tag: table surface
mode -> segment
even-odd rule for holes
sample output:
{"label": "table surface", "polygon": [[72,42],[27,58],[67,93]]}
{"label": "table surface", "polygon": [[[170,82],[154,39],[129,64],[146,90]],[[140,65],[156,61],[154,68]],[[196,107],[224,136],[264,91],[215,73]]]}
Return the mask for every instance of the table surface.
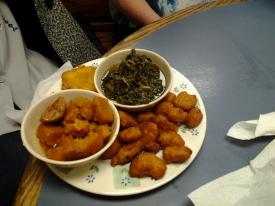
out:
{"label": "table surface", "polygon": [[244,166],[260,152],[266,144],[270,143],[270,136],[250,141],[244,141],[234,140],[226,136],[228,129],[236,122],[241,120],[256,119],[259,114],[270,112],[275,110],[275,13],[275,2],[271,0],[259,1],[230,4],[241,1],[221,1],[204,4],[182,11],[143,28],[124,40],[111,50],[110,53],[122,48],[134,47],[149,49],[159,53],[167,59],[171,65],[191,81],[201,95],[205,105],[207,114],[207,128],[205,140],[201,150],[192,164],[179,176],[167,184],[150,192],[126,197],[111,197],[95,195],[78,190],[62,181],[48,170],[44,164],[33,158],[30,159],[19,187],[14,205],[106,205],[130,205],[134,206],[147,205],[155,206],[168,205],[193,205],[186,195],[200,186],[221,176]]}

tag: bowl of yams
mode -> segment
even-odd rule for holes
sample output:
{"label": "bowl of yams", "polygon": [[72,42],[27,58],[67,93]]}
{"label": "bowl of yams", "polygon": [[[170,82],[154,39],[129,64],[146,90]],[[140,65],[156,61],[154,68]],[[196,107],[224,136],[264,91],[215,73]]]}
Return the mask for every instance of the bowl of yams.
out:
{"label": "bowl of yams", "polygon": [[[192,156],[192,150],[185,144],[184,137],[179,134],[178,129],[183,124],[188,128],[195,128],[200,124],[203,118],[203,114],[197,106],[197,99],[196,95],[183,91],[177,94],[170,91],[172,78],[170,68],[168,72],[169,79],[168,84],[163,89],[159,99],[155,100],[150,106],[136,107],[131,104],[129,107],[122,107],[104,94],[104,89],[97,90],[99,82],[98,77],[93,76],[94,79],[89,78],[85,84],[92,85],[90,91],[84,89],[80,86],[81,82],[77,82],[77,87],[71,86],[70,88],[62,87],[63,90],[47,97],[31,107],[25,116],[22,124],[21,135],[24,144],[31,154],[44,162],[58,166],[65,167],[74,167],[81,166],[97,159],[108,162],[112,168],[118,165],[129,165],[129,175],[133,177],[150,177],[157,180],[162,178],[165,174],[169,164],[178,164],[186,162]],[[62,77],[62,85],[68,85],[68,79],[76,79],[77,69],[90,72],[87,66],[81,66],[65,73]],[[107,84],[108,89],[114,89],[115,84],[111,86]],[[100,72],[93,69],[92,74],[95,75]],[[130,55],[136,55],[132,50],[128,50]],[[133,63],[131,58],[129,64],[139,65],[139,63]],[[101,74],[101,83],[105,76]],[[121,61],[125,61],[124,56]],[[72,76],[70,72],[74,72]],[[85,82],[82,77],[83,84]]]}

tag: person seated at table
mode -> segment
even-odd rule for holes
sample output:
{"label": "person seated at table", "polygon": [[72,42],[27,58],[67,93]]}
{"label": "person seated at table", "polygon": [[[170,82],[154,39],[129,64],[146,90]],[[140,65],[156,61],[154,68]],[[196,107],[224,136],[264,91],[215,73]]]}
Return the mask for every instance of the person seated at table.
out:
{"label": "person seated at table", "polygon": [[110,14],[112,18],[115,23],[114,35],[118,35],[118,37],[114,36],[114,40],[118,41],[120,40],[139,28],[159,20],[163,17],[197,4],[202,3],[210,2],[212,0],[134,0],[136,1],[130,0],[110,0],[109,3]]}
{"label": "person seated at table", "polygon": [[[0,0],[0,102],[0,155],[2,158],[0,169],[0,206],[7,206],[12,205],[18,185],[29,155],[23,146],[21,141],[19,132],[14,132],[20,130],[20,112],[27,109],[31,102],[33,94],[38,83],[52,74],[65,62],[69,60],[74,66],[97,58],[102,55],[100,48],[95,43],[94,37],[85,32],[78,23],[65,8],[62,4],[61,0]],[[8,118],[12,111],[14,119]]]}

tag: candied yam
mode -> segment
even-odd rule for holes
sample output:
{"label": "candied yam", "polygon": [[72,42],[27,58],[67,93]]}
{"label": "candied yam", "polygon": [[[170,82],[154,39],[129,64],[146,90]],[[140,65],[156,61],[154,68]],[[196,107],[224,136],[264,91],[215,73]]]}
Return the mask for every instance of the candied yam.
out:
{"label": "candied yam", "polygon": [[89,133],[90,129],[90,125],[88,121],[86,120],[75,119],[73,123],[66,123],[64,124],[65,128],[65,133],[68,134],[69,134],[77,138],[81,138],[85,136]]}
{"label": "candied yam", "polygon": [[59,143],[60,139],[64,132],[64,128],[61,126],[52,125],[46,124],[40,124],[37,130],[37,136],[42,144],[48,147],[53,147]]}
{"label": "candied yam", "polygon": [[92,105],[94,113],[95,121],[99,123],[100,124],[111,124],[114,120],[114,115],[112,110],[107,99],[106,98],[98,97],[94,97],[92,103]]}
{"label": "candied yam", "polygon": [[41,114],[40,121],[44,123],[51,123],[56,122],[60,120],[64,117],[66,110],[66,103],[64,97],[59,97]]}

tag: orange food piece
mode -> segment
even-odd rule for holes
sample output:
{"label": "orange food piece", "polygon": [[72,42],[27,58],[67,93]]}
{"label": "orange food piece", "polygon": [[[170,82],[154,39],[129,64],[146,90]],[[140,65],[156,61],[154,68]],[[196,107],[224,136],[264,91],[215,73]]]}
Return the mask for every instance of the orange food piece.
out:
{"label": "orange food piece", "polygon": [[185,146],[170,146],[165,148],[164,147],[163,154],[163,159],[164,159],[166,163],[181,163],[186,161],[191,156],[192,152],[193,151],[189,148]]}
{"label": "orange food piece", "polygon": [[166,171],[167,167],[165,161],[155,155],[154,153],[144,152],[137,156],[131,163],[129,172],[130,176],[135,177],[151,177],[155,179],[159,179],[163,177]]}
{"label": "orange food piece", "polygon": [[126,112],[119,110],[118,113],[119,113],[120,121],[120,125],[125,128],[133,126],[136,126],[137,124],[137,122],[135,118],[131,115]]}
{"label": "orange food piece", "polygon": [[48,147],[53,147],[59,143],[60,139],[64,132],[64,127],[60,126],[45,124],[41,123],[43,124],[40,124],[37,130],[37,136],[42,144]]}
{"label": "orange food piece", "polygon": [[181,134],[180,136],[177,132],[171,131],[163,131],[158,138],[158,142],[159,142],[162,148],[169,146],[183,146],[185,143],[181,136]]}
{"label": "orange food piece", "polygon": [[198,126],[202,120],[203,119],[203,115],[200,109],[195,107],[196,108],[191,109],[188,113],[187,117],[185,121],[186,126],[189,128],[194,128]]}
{"label": "orange food piece", "polygon": [[90,66],[81,65],[81,66],[74,68],[68,71],[63,72],[61,77],[62,81],[62,85],[61,88],[62,90],[69,89],[84,89],[93,91],[97,91],[96,90],[94,83],[94,78],[95,68]]}
{"label": "orange food piece", "polygon": [[60,120],[64,117],[66,110],[66,103],[64,97],[59,97],[41,114],[40,121],[44,123],[51,123],[56,122]]}
{"label": "orange food piece", "polygon": [[112,159],[117,153],[121,147],[122,146],[120,142],[119,143],[118,139],[115,139],[115,141],[113,143],[101,156],[102,159]]}
{"label": "orange food piece", "polygon": [[125,129],[120,132],[119,131],[118,137],[119,141],[123,143],[128,143],[136,141],[140,138],[142,134],[141,130],[137,127],[130,127]]}
{"label": "orange food piece", "polygon": [[195,107],[197,102],[197,98],[196,95],[191,95],[184,91],[183,91],[179,93],[176,97],[173,102],[174,105],[186,111],[187,111]]}
{"label": "orange food piece", "polygon": [[92,106],[94,113],[95,121],[99,123],[100,124],[110,124],[114,121],[114,117],[113,112],[110,107],[109,103],[107,99],[102,97],[94,97],[92,102]]}

